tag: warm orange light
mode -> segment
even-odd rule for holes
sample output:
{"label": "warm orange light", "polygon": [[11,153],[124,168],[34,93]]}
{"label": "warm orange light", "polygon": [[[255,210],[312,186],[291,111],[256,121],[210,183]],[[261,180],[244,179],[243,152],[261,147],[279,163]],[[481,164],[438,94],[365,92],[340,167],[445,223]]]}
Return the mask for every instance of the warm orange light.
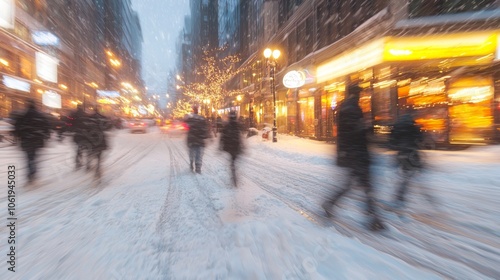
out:
{"label": "warm orange light", "polygon": [[8,67],[9,66],[9,62],[6,60],[2,58],[0,58],[0,63]]}
{"label": "warm orange light", "polygon": [[112,66],[117,67],[121,66],[121,62],[117,59],[111,59],[109,60]]}
{"label": "warm orange light", "polygon": [[[391,61],[431,59],[476,56],[484,56],[495,53],[497,42],[497,35],[489,33],[478,33],[444,34],[436,36],[411,37],[395,38],[388,38],[384,48],[384,61]],[[485,60],[492,60],[494,56],[489,56],[482,58]]]}
{"label": "warm orange light", "polygon": [[278,59],[280,57],[281,53],[279,50],[274,50],[272,53],[274,59]]}
{"label": "warm orange light", "polygon": [[272,50],[270,48],[266,48],[264,51],[264,57],[266,58],[270,58],[272,54]]}
{"label": "warm orange light", "polygon": [[279,58],[281,54],[280,50],[276,49],[274,50],[269,49],[271,48],[266,48],[264,51],[264,57],[268,59],[272,56],[274,59],[278,59]]}

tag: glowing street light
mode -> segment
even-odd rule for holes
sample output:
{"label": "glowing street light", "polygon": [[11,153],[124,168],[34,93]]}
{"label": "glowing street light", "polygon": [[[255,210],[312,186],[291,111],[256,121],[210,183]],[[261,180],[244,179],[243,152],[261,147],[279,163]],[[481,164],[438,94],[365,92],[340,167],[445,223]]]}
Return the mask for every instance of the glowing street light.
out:
{"label": "glowing street light", "polygon": [[276,115],[276,100],[275,77],[275,73],[277,65],[277,59],[280,57],[281,53],[279,49],[271,50],[270,48],[266,48],[264,51],[264,56],[270,68],[271,90],[273,97],[273,129],[272,127],[273,135],[273,142],[277,142],[277,136]]}

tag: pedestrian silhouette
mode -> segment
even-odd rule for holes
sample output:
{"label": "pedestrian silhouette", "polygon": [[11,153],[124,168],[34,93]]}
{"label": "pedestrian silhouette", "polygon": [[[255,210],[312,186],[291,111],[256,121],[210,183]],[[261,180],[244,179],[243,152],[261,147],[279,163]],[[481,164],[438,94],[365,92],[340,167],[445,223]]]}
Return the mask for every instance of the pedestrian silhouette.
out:
{"label": "pedestrian silhouette", "polygon": [[46,141],[50,136],[50,125],[48,120],[41,112],[36,109],[35,101],[31,99],[27,101],[27,111],[16,120],[14,130],[15,128],[15,134],[19,139],[22,150],[26,153],[28,170],[28,182],[32,182],[35,178],[37,171],[37,162],[36,164],[37,153],[40,148],[44,147]]}
{"label": "pedestrian silhouette", "polygon": [[198,114],[198,107],[193,105],[193,113],[188,116],[185,121],[189,128],[187,136],[187,143],[189,151],[190,168],[192,172],[201,173],[202,161],[204,150],[205,145],[205,141],[209,136],[209,132],[207,120],[203,117]]}
{"label": "pedestrian silhouette", "polygon": [[396,207],[403,207],[405,203],[409,184],[412,178],[422,167],[422,161],[419,149],[423,140],[423,136],[419,126],[415,123],[412,110],[408,110],[405,114],[401,115],[394,125],[390,135],[390,147],[397,151],[396,160],[398,166],[402,172],[402,177],[394,200]]}
{"label": "pedestrian silhouette", "polygon": [[351,188],[355,180],[358,180],[366,195],[366,209],[369,219],[368,228],[371,230],[380,230],[384,228],[376,209],[370,175],[370,154],[368,150],[368,130],[363,121],[363,114],[359,104],[359,96],[362,89],[355,84],[348,87],[347,98],[338,108],[338,123],[337,146],[337,165],[346,168],[348,174],[345,183],[338,192],[335,193],[322,204],[322,206],[328,216],[334,216],[333,207]]}
{"label": "pedestrian silhouette", "polygon": [[84,150],[87,154],[90,149],[89,144],[87,140],[87,128],[84,121],[88,118],[88,115],[86,114],[82,105],[77,105],[77,109],[68,117],[71,126],[71,130],[74,134],[73,135],[73,140],[77,147],[75,157],[75,168],[78,169],[82,166],[82,159]]}
{"label": "pedestrian silhouette", "polygon": [[243,150],[243,145],[242,141],[241,134],[242,129],[241,124],[237,119],[236,112],[232,110],[229,114],[229,121],[223,127],[221,132],[220,145],[220,149],[230,154],[230,164],[232,180],[235,187],[237,186],[236,166],[235,163],[239,156]]}
{"label": "pedestrian silhouette", "polygon": [[85,132],[86,137],[85,141],[87,141],[89,150],[87,160],[87,170],[90,170],[92,166],[91,162],[95,159],[96,160],[95,167],[95,176],[100,178],[101,174],[101,166],[102,154],[104,150],[108,149],[108,142],[107,137],[105,132],[111,129],[112,125],[111,121],[106,117],[98,112],[98,107],[95,107],[93,115],[88,116],[85,120],[86,134]]}

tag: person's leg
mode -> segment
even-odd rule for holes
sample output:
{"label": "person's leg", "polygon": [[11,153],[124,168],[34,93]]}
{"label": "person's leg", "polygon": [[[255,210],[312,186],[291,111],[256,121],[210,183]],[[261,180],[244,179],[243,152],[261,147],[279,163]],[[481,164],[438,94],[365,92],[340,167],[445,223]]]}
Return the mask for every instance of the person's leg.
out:
{"label": "person's leg", "polygon": [[235,162],[237,158],[237,156],[235,155],[231,155],[231,171],[232,179],[235,187],[236,185],[237,187],[237,182],[236,171]]}
{"label": "person's leg", "polygon": [[377,215],[375,207],[375,201],[373,192],[373,188],[371,184],[370,172],[368,167],[363,167],[365,168],[360,168],[355,171],[356,176],[359,180],[360,184],[362,187],[365,193],[366,197],[366,213],[369,215]]}
{"label": "person's leg", "polygon": [[95,157],[95,153],[92,148],[88,147],[85,149],[87,157],[86,158],[86,169],[89,170],[91,169],[92,165],[93,158]]}
{"label": "person's leg", "polygon": [[189,158],[190,166],[190,170],[194,172],[194,167],[195,155],[195,151],[194,147],[189,147]]}
{"label": "person's leg", "polygon": [[81,163],[83,148],[83,147],[82,143],[77,143],[77,149],[75,158],[75,162],[76,168],[80,168],[82,164]]}
{"label": "person's leg", "polygon": [[334,193],[331,197],[327,198],[325,202],[322,204],[322,208],[324,209],[328,216],[333,216],[333,212],[332,209],[333,207],[338,201],[341,198],[349,191],[351,187],[352,181],[354,178],[354,170],[350,169],[349,169],[344,183],[340,190]]}
{"label": "person's leg", "polygon": [[30,149],[26,150],[28,163],[28,180],[31,181],[33,180],[36,173],[36,149],[32,148],[28,148]]}
{"label": "person's leg", "polygon": [[368,223],[367,228],[373,231],[377,231],[385,229],[385,227],[380,218],[379,214],[375,205],[375,199],[372,186],[371,181],[370,171],[368,166],[356,169],[356,175],[359,179],[360,183],[364,190],[366,195],[366,210],[368,217]]}
{"label": "person's leg", "polygon": [[199,146],[197,146],[195,150],[195,168],[197,173],[201,173],[202,162],[203,154],[203,147]]}
{"label": "person's leg", "polygon": [[418,155],[414,158],[412,152],[400,152],[398,155],[399,159],[399,163],[402,173],[400,184],[395,196],[395,203],[399,206],[403,206],[406,200],[406,196],[408,189],[409,183],[415,172],[415,170],[420,163],[418,162],[419,158]]}
{"label": "person's leg", "polygon": [[96,177],[100,177],[101,175],[101,169],[100,171],[101,161],[102,151],[98,151],[95,153],[96,161],[97,161],[96,164],[96,174],[95,172]]}
{"label": "person's leg", "polygon": [[396,193],[395,203],[402,205],[401,206],[406,202],[406,195],[408,190],[408,186],[411,178],[413,175],[414,171],[406,168],[403,168],[402,172],[402,176],[401,180],[400,185]]}

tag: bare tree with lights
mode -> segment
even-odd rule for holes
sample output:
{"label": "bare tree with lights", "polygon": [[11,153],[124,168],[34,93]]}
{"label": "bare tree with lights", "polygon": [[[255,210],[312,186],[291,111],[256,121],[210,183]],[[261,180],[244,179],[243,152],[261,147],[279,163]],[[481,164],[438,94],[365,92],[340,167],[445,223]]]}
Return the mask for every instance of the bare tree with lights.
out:
{"label": "bare tree with lights", "polygon": [[222,105],[225,99],[242,93],[239,89],[234,90],[226,88],[226,84],[245,69],[239,67],[240,59],[238,55],[231,55],[220,57],[226,48],[218,48],[210,50],[205,50],[204,53],[201,66],[195,71],[197,76],[196,82],[189,84],[184,84],[178,87],[182,90],[182,94],[187,97],[190,102],[205,105],[205,112],[208,116],[208,103],[217,108]]}

